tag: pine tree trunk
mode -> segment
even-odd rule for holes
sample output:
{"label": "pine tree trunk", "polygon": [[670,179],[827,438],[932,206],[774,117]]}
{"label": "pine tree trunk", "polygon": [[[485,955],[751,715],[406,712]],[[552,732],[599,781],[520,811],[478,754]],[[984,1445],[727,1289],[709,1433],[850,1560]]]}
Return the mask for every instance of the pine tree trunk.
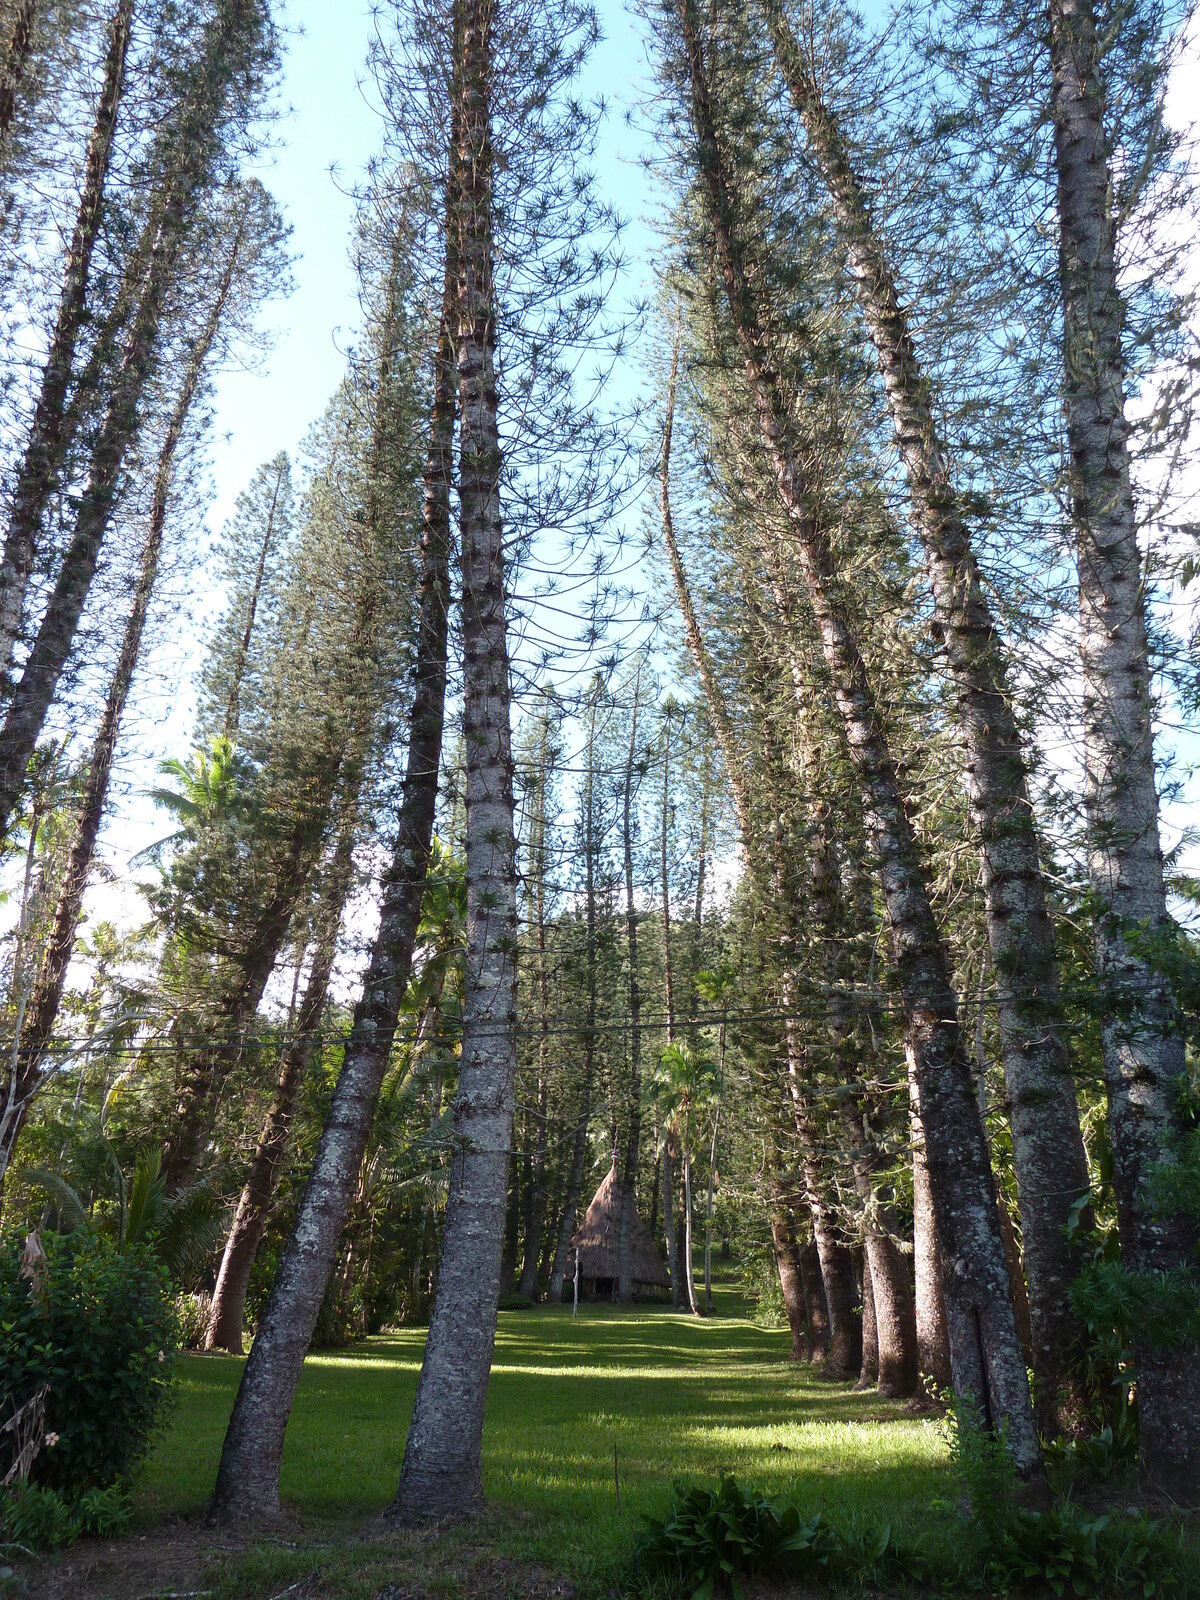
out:
{"label": "pine tree trunk", "polygon": [[861,1389],[874,1388],[880,1384],[880,1355],[872,1270],[869,1252],[864,1252],[862,1267],[862,1360],[857,1387]]}
{"label": "pine tree trunk", "polygon": [[294,1224],[243,1375],[225,1439],[210,1515],[218,1522],[278,1514],[280,1464],[288,1416],[349,1211],[409,977],[431,847],[441,757],[446,678],[450,537],[450,491],[455,407],[451,321],[457,272],[453,247],[455,207],[452,190],[448,202],[446,287],[436,356],[423,518],[421,595],[410,736],[400,814],[390,867],[385,877],[381,919],[324,1130]]}
{"label": "pine tree trunk", "polygon": [[802,1277],[796,1253],[790,1218],[785,1205],[777,1202],[770,1205],[769,1214],[772,1240],[782,1296],[792,1338],[791,1359],[796,1360],[812,1360],[812,1339],[805,1301]]}
{"label": "pine tree trunk", "polygon": [[913,1174],[915,1311],[918,1365],[921,1377],[930,1380],[942,1391],[951,1387],[952,1379],[948,1330],[936,1225],[926,1155],[924,1130],[920,1118],[918,1088],[910,1062],[909,1085],[910,1109],[910,1134]]}
{"label": "pine tree trunk", "polygon": [[214,1291],[205,1348],[241,1354],[243,1314],[249,1279],[267,1222],[281,1164],[286,1151],[296,1101],[315,1052],[337,949],[338,931],[353,879],[353,850],[358,812],[354,806],[344,822],[318,913],[318,934],[304,995],[281,1056],[273,1097],[266,1113],[222,1257]]}
{"label": "pine tree trunk", "polygon": [[[914,1299],[906,1263],[894,1240],[896,1225],[889,1206],[881,1202],[876,1186],[880,1157],[868,1137],[860,1107],[847,1104],[843,1110],[854,1180],[863,1213],[864,1285],[868,1274],[872,1289],[872,1334],[876,1346],[874,1364],[880,1394],[900,1399],[914,1394],[918,1380],[918,1355]],[[864,1343],[866,1308],[864,1287]]]}
{"label": "pine tree trunk", "polygon": [[240,697],[241,685],[252,641],[263,581],[274,537],[279,495],[286,467],[281,459],[278,465],[265,527],[254,576],[247,602],[246,616],[231,675],[222,729],[223,737],[235,742],[240,722]]}
{"label": "pine tree trunk", "polygon": [[1056,958],[1021,737],[1016,721],[1006,662],[935,421],[933,392],[921,367],[889,262],[840,128],[787,21],[783,0],[763,0],[779,64],[831,201],[884,382],[886,398],[909,483],[913,524],[925,550],[967,754],[971,818],[981,847],[986,924],[998,982],[997,1006],[1034,1324],[1034,1365],[1047,1424],[1071,1414],[1081,1397],[1078,1358],[1083,1328],[1067,1292],[1082,1263],[1082,1244],[1068,1233],[1071,1208],[1088,1191],[1089,1181],[1059,993]]}
{"label": "pine tree trunk", "polygon": [[493,10],[490,0],[463,0],[463,106],[460,138],[461,204],[458,372],[461,402],[460,478],[467,885],[468,901],[460,1081],[455,1110],[454,1149],[436,1295],[394,1509],[405,1520],[467,1514],[483,1505],[481,1441],[494,1338],[515,1081],[516,933],[515,856],[509,677],[499,485],[501,464],[494,365],[496,327],[492,267],[493,235],[492,152],[490,120]]}
{"label": "pine tree trunk", "polygon": [[995,1207],[995,1192],[944,948],[932,910],[927,876],[903,802],[866,669],[837,595],[824,528],[815,514],[816,501],[802,475],[788,407],[766,355],[758,312],[731,221],[733,214],[695,14],[696,0],[678,0],[700,174],[715,235],[720,271],[758,417],[759,429],[789,521],[838,710],[862,792],[866,826],[891,927],[892,943],[921,1092],[932,1188],[943,1258],[955,1388],[978,1404],[988,1425],[1007,1426],[1008,1447],[1019,1471],[1032,1474],[1039,1464],[1039,1450]]}
{"label": "pine tree trunk", "polygon": [[106,407],[92,447],[88,475],[59,574],[19,680],[14,684],[0,736],[0,840],[6,835],[24,783],[25,774],[70,652],[110,523],[123,464],[139,430],[144,393],[153,373],[164,303],[211,164],[210,143],[240,58],[241,37],[261,22],[257,0],[229,0],[205,30],[203,49],[195,66],[196,96],[178,131],[169,173],[155,202],[156,219],[140,289]]}
{"label": "pine tree trunk", "polygon": [[[19,1120],[13,1125],[10,1149],[44,1076],[43,1063],[55,1027],[106,802],[122,716],[140,653],[145,623],[158,572],[176,455],[204,367],[222,318],[238,262],[244,230],[244,215],[232,241],[228,262],[204,328],[193,345],[158,457],[146,538],[132,604],[89,762],[72,844],[36,982],[24,1016],[19,1040],[17,1086],[21,1106]],[[0,1179],[7,1163],[0,1155]]]}
{"label": "pine tree trunk", "polygon": [[[67,251],[58,310],[42,371],[42,380],[23,457],[11,492],[11,508],[0,565],[0,692],[7,689],[14,648],[21,629],[25,597],[43,517],[57,481],[67,441],[63,424],[68,388],[73,378],[77,343],[87,315],[92,257],[100,229],[115,126],[124,87],[133,0],[120,0],[113,15],[101,89],[85,159],[83,178],[72,237]],[[34,0],[25,0],[16,20],[8,62],[0,81],[0,145],[7,131],[6,114],[11,118],[14,54],[18,81],[24,64],[17,47],[28,49],[31,21],[36,8]]]}
{"label": "pine tree trunk", "polygon": [[550,1045],[550,1022],[545,909],[546,852],[546,799],[550,753],[549,728],[547,723],[538,756],[538,786],[531,844],[531,868],[533,876],[533,911],[537,964],[538,1023],[539,1028],[537,1099],[535,1147],[531,1176],[532,1189],[526,1225],[525,1254],[518,1288],[521,1295],[531,1299],[537,1295],[539,1262],[545,1239],[547,1208],[547,1175],[546,1171],[549,1049]]}
{"label": "pine tree trunk", "polygon": [[[1166,1272],[1190,1266],[1195,1237],[1184,1213],[1153,1204],[1148,1187],[1181,1131],[1178,1096],[1184,1065],[1183,1040],[1169,983],[1127,937],[1129,929],[1163,930],[1169,927],[1159,832],[1144,586],[1131,477],[1122,338],[1124,311],[1117,274],[1109,147],[1104,121],[1103,49],[1091,0],[1049,0],[1049,34],[1064,330],[1063,398],[1070,452],[1070,488],[1079,573],[1089,870],[1102,1001],[1102,1041],[1123,1264],[1135,1272]],[[1197,1346],[1181,1339],[1171,1347],[1137,1346],[1140,1464],[1145,1481],[1185,1505],[1200,1501],[1200,1387],[1196,1385]]]}
{"label": "pine tree trunk", "polygon": [[810,1240],[797,1250],[805,1296],[812,1349],[811,1359],[815,1363],[824,1363],[828,1354],[829,1340],[829,1319],[819,1255],[815,1242]]}
{"label": "pine tree trunk", "polygon": [[4,154],[13,127],[18,93],[32,49],[34,29],[40,0],[17,0],[13,15],[11,30],[6,45],[3,65],[0,69],[0,154]]}
{"label": "pine tree trunk", "polygon": [[622,840],[630,1029],[630,1074],[628,1096],[627,1140],[622,1169],[621,1214],[618,1247],[618,1291],[620,1303],[630,1306],[633,1302],[632,1251],[641,1132],[641,1058],[642,1046],[640,978],[638,964],[637,917],[634,893],[633,845],[632,829],[633,775],[636,747],[640,684],[640,665],[635,681],[629,744],[625,768],[622,798]]}

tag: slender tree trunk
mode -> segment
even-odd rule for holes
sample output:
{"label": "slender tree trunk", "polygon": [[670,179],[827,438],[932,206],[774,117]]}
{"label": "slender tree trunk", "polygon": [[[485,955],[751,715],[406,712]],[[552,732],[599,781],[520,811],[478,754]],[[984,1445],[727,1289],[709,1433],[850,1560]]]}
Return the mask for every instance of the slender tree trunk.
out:
{"label": "slender tree trunk", "polygon": [[[1153,934],[1168,927],[1153,747],[1153,702],[1125,402],[1124,311],[1117,275],[1110,153],[1104,117],[1103,57],[1092,0],[1049,0],[1049,35],[1064,331],[1063,397],[1070,454],[1070,485],[1079,574],[1089,866],[1103,1011],[1102,1040],[1123,1264],[1135,1272],[1169,1272],[1192,1264],[1193,1230],[1182,1210],[1154,1204],[1149,1186],[1182,1129],[1178,1098],[1184,1067],[1183,1039],[1169,982],[1127,935],[1140,927]],[[1168,1348],[1138,1343],[1137,1356],[1141,1467],[1145,1481],[1186,1505],[1200,1500],[1200,1391],[1195,1380],[1198,1352],[1194,1343],[1181,1339]]]}
{"label": "slender tree trunk", "polygon": [[689,1310],[696,1316],[701,1315],[695,1287],[693,1265],[693,1200],[692,1196],[690,1130],[687,1135],[683,1151],[684,1252],[684,1281],[687,1292]]}
{"label": "slender tree trunk", "polygon": [[789,1214],[785,1203],[775,1201],[768,1209],[774,1251],[782,1296],[792,1338],[791,1358],[798,1361],[812,1359],[812,1339],[805,1300],[803,1283]]}
{"label": "slender tree trunk", "polygon": [[927,877],[908,816],[864,664],[837,595],[825,531],[816,514],[818,499],[803,479],[790,411],[764,349],[760,320],[734,227],[725,161],[715,123],[694,0],[678,0],[700,174],[716,241],[719,267],[758,417],[759,428],[789,520],[837,705],[862,791],[865,821],[891,925],[893,948],[922,1098],[931,1181],[946,1274],[946,1295],[956,1389],[979,1405],[988,1425],[1006,1425],[1009,1449],[1020,1472],[1037,1470],[1039,1451],[995,1207],[995,1191],[950,980],[948,960],[933,913]]}
{"label": "slender tree trunk", "polygon": [[618,1289],[620,1304],[629,1305],[633,1302],[632,1256],[633,1225],[636,1213],[636,1190],[641,1138],[641,1060],[642,1046],[640,978],[638,964],[637,915],[634,896],[632,805],[640,690],[640,663],[635,678],[629,742],[622,795],[622,835],[630,1029],[630,1072],[628,1096],[627,1140],[622,1169],[621,1214],[618,1248]]}
{"label": "slender tree trunk", "polygon": [[244,212],[231,243],[228,261],[203,330],[194,343],[159,454],[151,502],[148,529],[132,603],[88,766],[75,834],[35,986],[25,1016],[19,1055],[19,1086],[27,1109],[42,1080],[44,1059],[53,1034],[106,802],[122,716],[140,653],[146,618],[158,573],[176,454],[206,361],[220,325],[239,260],[245,225]]}
{"label": "slender tree trunk", "polygon": [[266,1114],[223,1253],[215,1287],[205,1347],[241,1355],[243,1313],[250,1276],[268,1218],[278,1176],[287,1147],[296,1100],[315,1053],[337,949],[338,932],[353,878],[353,848],[356,834],[357,808],[352,805],[342,828],[318,914],[317,938],[304,995],[281,1055],[274,1093]]}
{"label": "slender tree trunk", "polygon": [[[712,1280],[712,1226],[715,1196],[717,1147],[721,1108],[718,1101],[714,1114],[713,1128],[709,1154],[709,1167],[706,1198],[705,1228],[704,1279],[705,1311],[708,1316],[713,1314]],[[725,1025],[723,1021],[719,1030],[718,1057],[720,1082],[724,1083]]]}
{"label": "slender tree trunk", "polygon": [[873,1280],[869,1253],[864,1252],[862,1268],[862,1361],[857,1387],[861,1389],[874,1388],[880,1384],[880,1355]]}
{"label": "slender tree trunk", "polygon": [[468,899],[461,1064],[449,1192],[436,1295],[394,1509],[404,1520],[459,1515],[482,1507],[481,1441],[494,1338],[515,1077],[516,935],[514,813],[504,575],[499,497],[501,463],[494,364],[496,327],[492,270],[493,244],[492,142],[490,122],[493,8],[489,0],[463,0],[463,107],[460,134],[461,207],[458,364],[461,402],[460,478],[467,885]]}
{"label": "slender tree trunk", "polygon": [[274,537],[279,498],[285,470],[284,462],[280,460],[277,468],[271,501],[247,606],[245,621],[234,663],[223,721],[222,734],[227,739],[235,741],[240,721],[240,690],[252,641],[263,581]]}
{"label": "slender tree trunk", "polygon": [[550,754],[549,721],[546,722],[539,752],[536,807],[531,834],[531,869],[533,876],[533,915],[537,964],[538,1022],[539,1030],[537,1100],[535,1146],[531,1177],[532,1190],[526,1226],[525,1255],[519,1282],[519,1293],[529,1298],[537,1297],[539,1263],[546,1231],[547,1197],[546,1161],[550,1022],[545,907],[547,806],[546,801]]}
{"label": "slender tree trunk", "polygon": [[[43,517],[57,481],[67,440],[63,427],[67,393],[74,372],[77,343],[87,315],[92,258],[100,228],[115,127],[124,87],[133,0],[120,0],[112,16],[102,84],[88,147],[73,234],[67,250],[58,310],[42,372],[42,380],[23,456],[12,491],[11,507],[0,565],[0,693],[7,690],[14,649],[21,627],[25,597]],[[13,94],[22,72],[36,6],[33,0],[25,0],[16,19],[9,57],[0,80],[0,147],[4,142],[13,107]]]}
{"label": "slender tree trunk", "polygon": [[87,482],[82,492],[74,526],[53,591],[19,680],[14,684],[0,736],[0,840],[6,836],[26,772],[71,649],[110,523],[125,458],[139,431],[144,393],[153,371],[165,299],[210,169],[212,138],[241,54],[242,37],[261,20],[257,0],[229,0],[205,30],[203,46],[195,66],[196,95],[178,130],[167,175],[155,201],[145,271],[103,417],[92,448]]}
{"label": "slender tree trunk", "polygon": [[457,208],[451,183],[448,196],[446,285],[439,332],[424,495],[421,593],[410,738],[397,832],[384,889],[380,923],[321,1141],[243,1376],[225,1439],[210,1514],[217,1521],[260,1518],[278,1513],[280,1463],[287,1420],[350,1207],[409,977],[432,841],[443,733],[449,592],[450,492],[455,407],[451,321],[457,275],[455,241]]}
{"label": "slender tree trunk", "polygon": [[678,1309],[682,1300],[678,1246],[674,1207],[676,1137],[673,1129],[668,1129],[661,1153],[661,1207],[669,1276],[671,1281],[672,1307]]}
{"label": "slender tree trunk", "polygon": [[5,45],[4,61],[0,71],[0,154],[4,156],[14,123],[18,93],[32,50],[34,29],[39,7],[39,0],[17,0],[13,13],[11,29]]}
{"label": "slender tree trunk", "polygon": [[880,1393],[889,1397],[903,1398],[914,1394],[918,1380],[918,1355],[914,1299],[907,1265],[894,1240],[895,1222],[890,1206],[881,1201],[877,1188],[878,1154],[866,1132],[861,1108],[847,1104],[842,1113],[849,1138],[851,1166],[863,1216],[864,1268],[864,1346],[866,1341],[866,1284],[869,1279],[872,1291],[872,1337],[875,1344],[874,1367]]}
{"label": "slender tree trunk", "polygon": [[829,194],[883,378],[887,402],[909,483],[913,525],[924,547],[955,690],[956,713],[966,746],[971,817],[982,851],[985,917],[998,983],[997,1004],[1034,1326],[1034,1365],[1046,1423],[1071,1414],[1081,1395],[1078,1363],[1083,1327],[1067,1292],[1080,1267],[1082,1245],[1068,1231],[1071,1208],[1088,1191],[1089,1179],[1066,1040],[1054,946],[1022,742],[1016,720],[1006,662],[935,419],[934,392],[921,367],[892,270],[839,124],[822,95],[816,73],[789,26],[783,0],[762,0],[780,69],[808,137],[808,147]]}
{"label": "slender tree trunk", "polygon": [[797,1254],[803,1282],[812,1346],[811,1360],[816,1363],[824,1363],[828,1354],[829,1340],[829,1319],[819,1256],[815,1241],[811,1240],[798,1249]]}
{"label": "slender tree trunk", "polygon": [[950,1352],[940,1253],[926,1156],[925,1137],[920,1115],[918,1086],[910,1061],[909,1082],[910,1112],[910,1133],[913,1174],[915,1312],[919,1374],[942,1390],[949,1389],[952,1383]]}

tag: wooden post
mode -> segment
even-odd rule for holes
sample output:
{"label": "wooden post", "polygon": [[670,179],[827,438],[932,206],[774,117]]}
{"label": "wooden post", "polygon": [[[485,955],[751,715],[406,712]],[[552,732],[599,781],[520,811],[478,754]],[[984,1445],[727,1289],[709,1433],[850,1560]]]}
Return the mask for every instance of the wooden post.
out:
{"label": "wooden post", "polygon": [[577,1316],[579,1300],[580,1266],[580,1252],[577,1245],[575,1261],[575,1270],[573,1282],[573,1318]]}

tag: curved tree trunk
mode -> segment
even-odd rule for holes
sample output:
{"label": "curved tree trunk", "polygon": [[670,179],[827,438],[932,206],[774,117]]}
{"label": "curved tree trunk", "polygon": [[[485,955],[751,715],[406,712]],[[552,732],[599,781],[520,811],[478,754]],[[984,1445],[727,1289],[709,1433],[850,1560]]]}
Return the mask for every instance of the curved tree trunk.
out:
{"label": "curved tree trunk", "polygon": [[[58,310],[42,371],[42,379],[24,452],[11,495],[11,508],[0,565],[0,689],[7,689],[15,645],[21,628],[25,597],[42,520],[58,478],[67,441],[63,425],[68,387],[73,377],[77,344],[87,316],[92,257],[100,229],[115,126],[124,87],[133,0],[120,0],[113,14],[101,89],[85,159],[83,178],[72,237],[67,250]],[[0,79],[0,146],[7,132],[6,111],[11,119],[14,63],[17,82],[24,65],[17,46],[28,47],[35,0],[24,0],[15,24],[8,62]]]}
{"label": "curved tree trunk", "polygon": [[140,427],[144,394],[153,371],[165,301],[190,224],[211,171],[213,137],[243,54],[242,47],[261,22],[260,0],[228,0],[209,24],[193,74],[198,88],[174,135],[165,178],[154,202],[141,285],[102,419],[92,447],[88,475],[59,574],[19,680],[14,684],[0,736],[0,839],[6,837],[32,755],[70,652],[110,524],[123,465]]}
{"label": "curved tree trunk", "polygon": [[455,1106],[454,1149],[435,1303],[394,1508],[404,1520],[467,1514],[482,1507],[481,1443],[495,1328],[515,1081],[516,897],[509,674],[499,482],[501,463],[495,379],[491,93],[493,8],[489,0],[462,0],[461,212],[458,363],[461,404],[460,477],[467,888],[468,899],[460,1084]]}
{"label": "curved tree trunk", "polygon": [[1089,1179],[1066,1040],[1054,946],[1022,740],[1016,721],[1007,665],[935,421],[933,391],[922,370],[891,268],[838,122],[821,93],[819,82],[787,21],[783,0],[762,0],[780,69],[808,137],[808,147],[828,191],[884,382],[886,398],[908,480],[913,524],[924,548],[955,690],[955,712],[965,740],[971,817],[981,847],[986,924],[998,982],[997,1004],[1034,1326],[1034,1366],[1047,1423],[1070,1414],[1079,1398],[1078,1357],[1084,1327],[1067,1292],[1082,1263],[1082,1234],[1068,1231],[1071,1207],[1088,1191]]}
{"label": "curved tree trunk", "polygon": [[[1063,395],[1070,454],[1070,486],[1079,578],[1089,870],[1102,1001],[1102,1041],[1123,1264],[1135,1272],[1167,1272],[1192,1265],[1195,1232],[1182,1210],[1155,1205],[1149,1183],[1182,1132],[1178,1095],[1184,1067],[1183,1039],[1169,983],[1127,937],[1129,929],[1165,930],[1169,927],[1159,832],[1144,586],[1131,477],[1122,340],[1124,309],[1118,283],[1109,148],[1104,121],[1103,50],[1091,0],[1049,0],[1049,36],[1065,346]],[[1196,1385],[1197,1346],[1183,1339],[1168,1348],[1139,1343],[1137,1354],[1141,1468],[1147,1482],[1185,1504],[1200,1502],[1200,1387]]]}
{"label": "curved tree trunk", "polygon": [[239,1388],[224,1443],[210,1514],[218,1522],[270,1516],[279,1510],[279,1470],[288,1416],[349,1211],[409,977],[433,835],[444,716],[449,589],[450,491],[455,407],[451,323],[457,274],[453,248],[455,204],[448,198],[446,285],[435,365],[423,518],[421,595],[410,736],[402,799],[391,863],[385,877],[381,919],[321,1141]]}
{"label": "curved tree trunk", "polygon": [[801,474],[802,451],[776,375],[766,355],[758,310],[744,266],[715,119],[694,0],[678,0],[699,172],[716,241],[718,262],[762,437],[788,517],[839,713],[862,791],[864,819],[891,927],[892,943],[921,1092],[931,1180],[946,1275],[946,1293],[956,1389],[979,1404],[987,1424],[1007,1426],[1008,1446],[1019,1471],[1031,1474],[1039,1464],[1039,1450],[995,1206],[995,1192],[944,948],[932,910],[927,875],[903,801],[866,668],[840,602],[818,500]]}
{"label": "curved tree trunk", "polygon": [[243,1314],[249,1280],[268,1217],[299,1091],[312,1061],[328,995],[342,915],[352,882],[356,808],[351,806],[352,813],[344,822],[319,910],[317,939],[305,991],[289,1037],[281,1054],[276,1084],[224,1249],[214,1291],[205,1348],[241,1354]]}
{"label": "curved tree trunk", "polygon": [[194,342],[160,451],[154,481],[146,539],[130,611],[89,762],[72,845],[33,993],[25,1010],[17,1057],[17,1089],[21,1106],[20,1117],[9,1126],[5,1152],[0,1150],[0,1177],[30,1105],[46,1074],[44,1063],[56,1023],[106,803],[121,721],[140,653],[145,624],[158,573],[175,462],[180,440],[199,385],[201,375],[221,322],[238,265],[245,226],[245,212],[236,228],[218,291],[200,335]]}

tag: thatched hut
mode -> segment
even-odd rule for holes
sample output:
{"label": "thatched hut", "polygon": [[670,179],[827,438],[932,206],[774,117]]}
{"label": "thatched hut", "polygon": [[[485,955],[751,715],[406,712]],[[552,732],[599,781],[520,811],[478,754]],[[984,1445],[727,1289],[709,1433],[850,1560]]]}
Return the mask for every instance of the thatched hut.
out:
{"label": "thatched hut", "polygon": [[[573,1283],[578,1258],[581,1292],[595,1298],[615,1298],[618,1286],[621,1209],[621,1192],[615,1162],[596,1192],[580,1225],[571,1240],[566,1280]],[[669,1273],[644,1222],[635,1211],[632,1221],[631,1254],[634,1292],[670,1288]]]}

